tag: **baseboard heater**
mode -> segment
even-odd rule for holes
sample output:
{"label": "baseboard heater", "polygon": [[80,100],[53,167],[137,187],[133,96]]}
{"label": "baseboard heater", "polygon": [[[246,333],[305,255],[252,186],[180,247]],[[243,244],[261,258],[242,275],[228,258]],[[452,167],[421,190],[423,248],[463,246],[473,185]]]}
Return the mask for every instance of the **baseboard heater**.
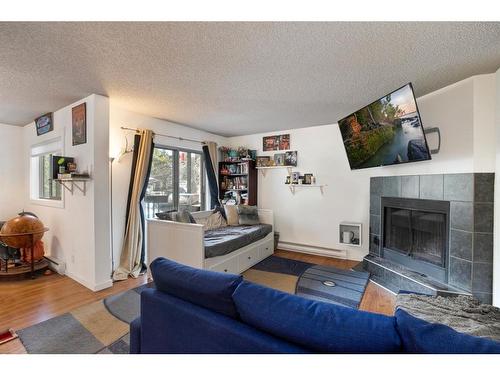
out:
{"label": "baseboard heater", "polygon": [[52,256],[46,256],[44,257],[49,263],[49,268],[54,271],[60,274],[60,275],[64,275],[66,267],[65,262],[62,261]]}
{"label": "baseboard heater", "polygon": [[344,259],[347,259],[347,250],[341,250],[323,247],[314,246],[281,241],[278,244],[278,248],[284,250],[313,254]]}

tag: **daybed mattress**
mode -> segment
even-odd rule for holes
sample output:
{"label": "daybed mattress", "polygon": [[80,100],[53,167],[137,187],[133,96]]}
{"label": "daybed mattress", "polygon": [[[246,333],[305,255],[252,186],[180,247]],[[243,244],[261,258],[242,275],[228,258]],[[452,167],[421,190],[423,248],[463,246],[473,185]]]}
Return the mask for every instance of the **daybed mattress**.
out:
{"label": "daybed mattress", "polygon": [[267,236],[272,230],[272,226],[268,224],[258,224],[260,225],[242,226],[229,226],[207,231],[206,230],[204,238],[205,252],[205,257],[210,258],[228,254],[234,251],[261,239]]}

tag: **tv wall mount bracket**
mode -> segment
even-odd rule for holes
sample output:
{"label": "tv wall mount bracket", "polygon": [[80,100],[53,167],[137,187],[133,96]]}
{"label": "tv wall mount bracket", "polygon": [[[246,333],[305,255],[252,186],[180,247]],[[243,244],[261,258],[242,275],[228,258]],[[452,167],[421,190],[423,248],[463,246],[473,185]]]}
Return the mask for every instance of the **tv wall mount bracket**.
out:
{"label": "tv wall mount bracket", "polygon": [[438,137],[438,144],[437,148],[433,149],[430,150],[430,153],[433,154],[438,154],[440,150],[441,144],[441,138],[440,129],[437,127],[433,127],[429,128],[425,128],[424,131],[425,134],[437,133]]}

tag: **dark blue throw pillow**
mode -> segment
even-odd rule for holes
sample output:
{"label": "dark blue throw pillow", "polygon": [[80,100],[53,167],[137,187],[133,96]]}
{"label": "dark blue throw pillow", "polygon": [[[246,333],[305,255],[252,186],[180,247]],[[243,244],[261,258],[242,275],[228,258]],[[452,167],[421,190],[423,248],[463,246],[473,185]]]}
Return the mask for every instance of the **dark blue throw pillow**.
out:
{"label": "dark blue throw pillow", "polygon": [[233,318],[237,318],[238,316],[232,297],[234,290],[242,282],[242,277],[239,275],[228,274],[199,269],[180,264],[164,258],[157,258],[151,264],[151,270],[155,285],[158,290],[205,308],[215,311]]}
{"label": "dark blue throw pillow", "polygon": [[500,342],[484,338],[477,337],[466,334],[460,333],[445,325],[432,323],[420,319],[413,316],[401,309],[397,309],[395,314],[397,323],[397,328],[400,334],[405,352],[412,353],[441,354],[500,354]]}
{"label": "dark blue throw pillow", "polygon": [[392,353],[401,351],[401,342],[395,326],[395,318],[356,310],[328,303],[314,301],[244,281],[237,287],[233,296],[238,313],[243,321],[266,332],[314,351],[330,353]]}

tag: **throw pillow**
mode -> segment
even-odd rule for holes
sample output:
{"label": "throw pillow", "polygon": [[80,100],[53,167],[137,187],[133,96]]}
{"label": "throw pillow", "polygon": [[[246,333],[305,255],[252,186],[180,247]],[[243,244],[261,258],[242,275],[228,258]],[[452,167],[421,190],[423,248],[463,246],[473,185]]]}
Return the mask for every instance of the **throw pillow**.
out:
{"label": "throw pillow", "polygon": [[224,207],[225,211],[227,224],[230,226],[235,226],[239,225],[239,219],[238,210],[236,205],[225,205]]}
{"label": "throw pillow", "polygon": [[219,211],[216,211],[211,214],[207,219],[205,223],[203,224],[204,230],[212,230],[227,226],[227,223],[225,219],[224,219]]}
{"label": "throw pillow", "polygon": [[163,220],[173,221],[173,219],[172,214],[175,213],[175,210],[170,210],[172,211],[159,212],[155,214],[158,218],[158,219]]}
{"label": "throw pillow", "polygon": [[175,221],[183,223],[196,223],[196,221],[188,210],[182,210],[178,212],[177,211]]}
{"label": "throw pillow", "polygon": [[195,219],[194,219],[189,211],[185,210],[180,211],[176,211],[172,210],[173,211],[162,212],[156,213],[156,216],[161,220],[173,221],[183,223],[196,223]]}
{"label": "throw pillow", "polygon": [[260,224],[260,222],[258,214],[258,210],[257,206],[253,206],[239,205],[237,208],[239,216],[239,224],[242,225],[256,225]]}

